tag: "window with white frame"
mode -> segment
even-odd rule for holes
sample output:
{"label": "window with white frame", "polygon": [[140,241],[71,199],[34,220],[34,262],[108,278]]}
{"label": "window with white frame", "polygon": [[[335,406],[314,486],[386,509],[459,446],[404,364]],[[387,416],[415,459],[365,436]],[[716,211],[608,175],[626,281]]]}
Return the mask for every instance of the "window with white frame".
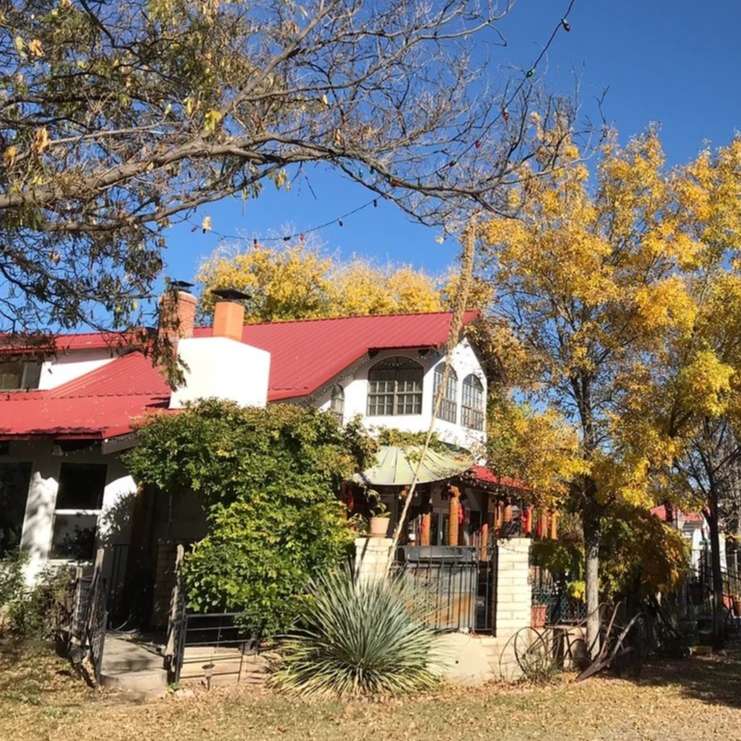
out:
{"label": "window with white frame", "polygon": [[485,408],[484,387],[482,381],[474,374],[470,374],[464,378],[462,388],[461,423],[468,428],[478,430],[483,430],[484,426]]}
{"label": "window with white frame", "polygon": [[368,372],[368,393],[367,416],[402,415],[417,415],[422,413],[422,398],[424,370],[420,364],[408,358],[399,356],[385,359],[375,364]]}
{"label": "window with white frame", "polygon": [[37,362],[15,361],[0,362],[0,390],[7,391],[26,389],[34,389],[38,388],[40,377],[41,367],[41,363]]}
{"label": "window with white frame", "polygon": [[344,406],[345,396],[343,387],[336,383],[332,388],[330,406],[330,412],[342,423],[344,416]]}
{"label": "window with white frame", "polygon": [[[445,384],[439,404],[436,416],[441,419],[455,424],[457,420],[457,387],[458,381],[457,376],[453,368],[447,365],[447,378],[445,378]],[[441,363],[435,368],[434,377],[433,404],[437,402],[439,390],[446,375],[446,363]]]}
{"label": "window with white frame", "polygon": [[51,554],[51,558],[82,560],[93,560],[99,517],[101,513],[107,468],[105,464],[71,463],[61,463],[59,484],[55,508]]}

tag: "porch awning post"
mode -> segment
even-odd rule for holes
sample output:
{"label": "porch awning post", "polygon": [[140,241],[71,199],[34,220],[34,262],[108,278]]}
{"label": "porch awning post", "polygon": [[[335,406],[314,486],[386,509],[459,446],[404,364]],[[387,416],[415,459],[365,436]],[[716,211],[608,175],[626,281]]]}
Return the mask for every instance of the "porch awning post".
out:
{"label": "porch awning post", "polygon": [[450,485],[449,490],[450,495],[449,504],[448,542],[448,546],[457,546],[459,539],[460,496],[460,491],[458,487]]}

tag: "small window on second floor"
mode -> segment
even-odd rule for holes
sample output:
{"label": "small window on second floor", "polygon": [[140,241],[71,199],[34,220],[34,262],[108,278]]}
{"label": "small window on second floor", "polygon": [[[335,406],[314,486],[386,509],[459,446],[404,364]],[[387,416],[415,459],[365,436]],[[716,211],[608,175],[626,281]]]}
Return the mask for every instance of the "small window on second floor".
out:
{"label": "small window on second floor", "polygon": [[[441,419],[455,424],[457,420],[457,376],[453,368],[448,365],[447,376],[444,390],[438,406],[436,416]],[[434,378],[433,403],[436,403],[440,387],[443,382],[443,378],[445,374],[445,364],[441,363],[435,369]]]}
{"label": "small window on second floor", "polygon": [[342,423],[344,416],[344,404],[345,396],[343,386],[336,384],[332,387],[330,406],[330,412]]}
{"label": "small window on second floor", "polygon": [[381,361],[370,369],[368,375],[368,392],[367,415],[372,416],[399,415],[417,415],[422,413],[422,396],[424,371],[421,365],[406,357],[392,357]]}
{"label": "small window on second floor", "polygon": [[461,421],[464,426],[471,429],[480,430],[484,430],[484,414],[485,408],[484,389],[482,381],[474,374],[470,374],[464,378],[462,388],[462,398]]}
{"label": "small window on second floor", "polygon": [[34,389],[38,388],[40,376],[41,366],[40,362],[8,361],[6,362],[0,362],[0,391],[28,389]]}

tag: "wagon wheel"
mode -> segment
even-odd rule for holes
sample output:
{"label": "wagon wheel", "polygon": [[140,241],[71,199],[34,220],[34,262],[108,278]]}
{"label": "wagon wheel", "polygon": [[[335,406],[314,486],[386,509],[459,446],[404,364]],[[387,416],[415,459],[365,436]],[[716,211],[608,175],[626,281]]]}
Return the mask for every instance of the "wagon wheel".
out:
{"label": "wagon wheel", "polygon": [[540,631],[531,627],[526,627],[517,632],[514,637],[514,652],[517,663],[526,678],[536,680],[543,680],[550,677],[555,666],[555,655],[552,631],[548,630]]}

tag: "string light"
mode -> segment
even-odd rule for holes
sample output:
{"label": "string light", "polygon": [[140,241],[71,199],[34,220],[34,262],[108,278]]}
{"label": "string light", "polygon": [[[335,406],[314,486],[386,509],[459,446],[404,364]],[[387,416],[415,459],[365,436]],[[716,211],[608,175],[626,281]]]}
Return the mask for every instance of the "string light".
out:
{"label": "string light", "polygon": [[[508,106],[515,100],[522,90],[526,82],[534,77],[536,69],[550,48],[560,30],[570,31],[571,27],[567,20],[572,10],[576,0],[569,0],[568,6],[538,55],[509,96],[503,103],[500,113],[486,124],[479,139],[469,145],[463,150],[462,154],[468,153],[472,147],[478,147],[482,138],[487,134],[500,118],[507,124],[509,120]],[[444,176],[443,171],[452,164],[442,164],[433,172],[442,180]]]}
{"label": "string light", "polygon": [[[253,238],[253,246],[258,247],[260,242],[289,242],[294,239],[299,239],[303,242],[306,234],[319,231],[335,224],[343,228],[346,218],[372,206],[378,208],[378,199],[374,198],[357,207],[333,219],[302,231],[275,237],[267,237],[260,240]],[[234,234],[229,234],[217,231],[212,229],[210,232],[221,239],[240,240],[244,238]]]}

